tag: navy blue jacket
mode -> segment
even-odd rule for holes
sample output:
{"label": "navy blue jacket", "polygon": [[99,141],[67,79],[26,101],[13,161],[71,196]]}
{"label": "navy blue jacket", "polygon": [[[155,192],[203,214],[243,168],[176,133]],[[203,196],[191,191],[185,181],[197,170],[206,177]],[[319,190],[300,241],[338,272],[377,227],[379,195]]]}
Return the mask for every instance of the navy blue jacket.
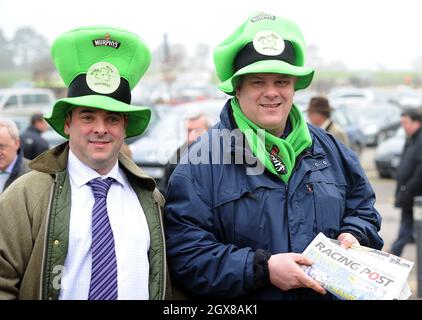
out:
{"label": "navy blue jacket", "polygon": [[36,126],[30,125],[27,129],[20,137],[21,143],[21,147],[24,153],[24,157],[30,160],[34,159],[36,157],[45,151],[49,149],[49,145],[47,141],[41,135],[42,132],[35,127]]}
{"label": "navy blue jacket", "polygon": [[0,193],[4,192],[6,189],[8,187],[18,178],[22,175],[30,171],[29,164],[29,160],[25,158],[24,159],[22,147],[17,152],[17,159],[14,165],[11,173],[3,188],[3,190],[0,189]]}
{"label": "navy blue jacket", "polygon": [[419,128],[412,136],[407,139],[402,153],[400,165],[397,170],[397,174],[396,178],[397,182],[395,205],[406,210],[412,210],[413,208],[414,197],[422,194],[422,128]]}
{"label": "navy blue jacket", "polygon": [[[298,157],[296,166],[287,185],[268,171],[257,175],[246,174],[251,165],[235,164],[234,159],[240,155],[244,156],[244,162],[251,164],[254,157],[249,149],[234,139],[222,139],[220,132],[225,129],[234,130],[235,126],[231,113],[230,104],[226,104],[220,116],[221,121],[190,149],[175,170],[169,182],[165,221],[168,261],[173,279],[193,294],[210,297],[236,297],[260,299],[332,299],[331,295],[322,296],[309,289],[298,289],[283,291],[271,285],[257,290],[254,279],[253,262],[255,250],[262,249],[275,253],[295,252],[300,254],[320,231],[330,238],[336,238],[340,233],[349,232],[355,235],[361,244],[379,249],[383,247],[383,241],[378,234],[382,218],[374,207],[375,195],[354,153],[322,130],[309,125],[313,143],[310,149],[306,150]],[[192,153],[206,155],[211,165],[192,160]],[[231,159],[231,164],[214,164],[223,160],[227,163]],[[190,156],[190,163],[183,165]],[[216,146],[221,146],[217,153]]]}

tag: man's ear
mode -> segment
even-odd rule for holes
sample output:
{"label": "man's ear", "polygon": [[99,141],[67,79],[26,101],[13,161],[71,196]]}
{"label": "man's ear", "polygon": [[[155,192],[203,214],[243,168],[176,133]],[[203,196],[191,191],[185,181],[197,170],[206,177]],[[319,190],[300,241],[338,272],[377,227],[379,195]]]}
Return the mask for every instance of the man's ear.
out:
{"label": "man's ear", "polygon": [[126,129],[128,125],[129,119],[128,115],[124,115],[124,123],[125,133],[124,131],[125,138],[127,137],[126,130]]}
{"label": "man's ear", "polygon": [[16,144],[18,150],[21,146],[21,141],[19,137],[16,139]]}
{"label": "man's ear", "polygon": [[69,135],[70,125],[72,117],[71,118],[71,113],[69,112],[66,116],[64,126],[64,133],[67,135]]}
{"label": "man's ear", "polygon": [[235,96],[238,100],[239,99],[239,95],[240,91],[239,87],[236,87],[235,92]]}

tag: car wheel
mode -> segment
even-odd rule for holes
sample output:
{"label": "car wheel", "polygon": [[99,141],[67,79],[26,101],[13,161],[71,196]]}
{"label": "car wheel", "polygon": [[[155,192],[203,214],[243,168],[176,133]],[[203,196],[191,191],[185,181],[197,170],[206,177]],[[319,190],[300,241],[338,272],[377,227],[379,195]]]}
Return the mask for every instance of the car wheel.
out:
{"label": "car wheel", "polygon": [[379,172],[379,177],[382,178],[387,179],[392,178],[391,174],[387,171],[379,171],[378,174]]}

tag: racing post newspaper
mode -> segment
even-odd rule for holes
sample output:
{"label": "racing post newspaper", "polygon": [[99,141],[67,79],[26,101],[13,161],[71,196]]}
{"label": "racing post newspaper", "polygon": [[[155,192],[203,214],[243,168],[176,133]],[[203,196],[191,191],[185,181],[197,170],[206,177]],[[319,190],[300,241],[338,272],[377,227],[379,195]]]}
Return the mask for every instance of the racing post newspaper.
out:
{"label": "racing post newspaper", "polygon": [[327,238],[323,233],[319,233],[305,250],[303,254],[310,258],[314,263],[310,266],[302,266],[306,273],[321,284],[325,289],[340,299],[347,300],[391,300],[396,299],[401,300],[408,299],[411,294],[407,281],[408,276],[413,266],[413,262],[385,252],[362,246],[353,246],[347,250],[339,246],[339,241]]}

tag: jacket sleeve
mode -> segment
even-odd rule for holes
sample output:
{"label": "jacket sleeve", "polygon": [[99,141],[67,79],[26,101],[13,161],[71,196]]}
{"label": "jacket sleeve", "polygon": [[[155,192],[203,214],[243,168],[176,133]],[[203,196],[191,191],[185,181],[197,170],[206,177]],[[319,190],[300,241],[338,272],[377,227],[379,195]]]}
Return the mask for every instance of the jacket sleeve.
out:
{"label": "jacket sleeve", "polygon": [[396,193],[396,206],[403,208],[405,207],[409,208],[413,208],[413,198],[417,195],[421,195],[422,193],[422,134],[419,133],[415,148],[416,150],[413,161],[413,173],[409,179],[404,186],[399,185]]}
{"label": "jacket sleeve", "polygon": [[[212,297],[237,297],[246,294],[248,290],[254,288],[253,265],[254,253],[251,248],[239,248],[233,245],[219,242],[214,233],[212,201],[206,186],[200,186],[189,176],[180,173],[176,170],[170,181],[167,197],[165,225],[169,266],[174,280],[194,294]],[[211,181],[202,177],[201,181]]]}
{"label": "jacket sleeve", "polygon": [[23,190],[17,190],[16,185],[12,185],[4,193],[0,195],[0,300],[7,299],[17,299],[19,294],[19,289],[21,281],[25,271],[25,267],[32,248],[32,234],[31,225],[28,213],[26,211],[26,206],[24,201],[19,201],[19,196]]}
{"label": "jacket sleeve", "polygon": [[377,249],[381,249],[384,243],[378,232],[380,229],[382,219],[375,207],[375,194],[366,175],[357,158],[351,151],[340,145],[341,152],[343,153],[345,170],[346,174],[347,187],[345,211],[341,225],[340,233],[349,232],[353,234],[359,241],[361,245],[368,246]]}

